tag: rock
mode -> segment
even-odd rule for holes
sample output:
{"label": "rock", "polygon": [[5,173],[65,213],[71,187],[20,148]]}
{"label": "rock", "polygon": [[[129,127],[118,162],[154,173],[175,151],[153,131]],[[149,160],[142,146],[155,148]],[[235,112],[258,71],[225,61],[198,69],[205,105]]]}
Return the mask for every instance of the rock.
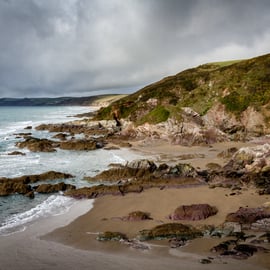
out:
{"label": "rock", "polygon": [[52,137],[63,141],[67,140],[67,138],[68,134],[63,133],[59,133],[55,135]]}
{"label": "rock", "polygon": [[175,248],[182,247],[186,245],[187,241],[186,239],[172,238],[174,239],[170,239],[169,242],[170,248]]}
{"label": "rock", "polygon": [[270,231],[270,218],[265,218],[258,220],[255,222],[251,224],[251,229],[255,231]]}
{"label": "rock", "polygon": [[114,232],[106,231],[108,232],[101,233],[98,235],[96,239],[99,241],[115,241],[126,240],[128,239],[126,235],[122,233],[118,232]]}
{"label": "rock", "polygon": [[226,218],[226,221],[233,222],[237,222],[241,224],[251,224],[259,220],[266,218],[270,218],[270,209],[262,208],[264,207],[260,207],[258,208],[239,208],[239,210],[237,212],[228,214]]}
{"label": "rock", "polygon": [[201,259],[200,262],[202,264],[209,264],[213,262],[209,259]]}
{"label": "rock", "polygon": [[25,194],[25,196],[31,198],[29,199],[34,199],[35,196],[34,191],[29,191],[29,192]]}
{"label": "rock", "polygon": [[24,140],[26,141],[16,143],[16,147],[17,146],[20,148],[28,148],[30,151],[35,152],[53,152],[57,151],[54,148],[58,146],[56,142],[46,139],[41,139],[32,137],[28,137]]}
{"label": "rock", "polygon": [[208,163],[207,165],[206,163],[206,167],[208,170],[215,171],[221,171],[222,167],[222,166],[216,163]]}
{"label": "rock", "polygon": [[53,184],[42,184],[36,187],[35,190],[36,192],[45,194],[49,193],[53,193],[61,191],[72,190],[77,188],[74,185],[66,184],[63,182],[57,184],[51,185]]}
{"label": "rock", "polygon": [[182,205],[177,208],[169,217],[170,219],[175,220],[199,220],[208,218],[210,216],[215,215],[218,211],[216,207],[211,206],[207,204],[194,204],[190,205]]}
{"label": "rock", "polygon": [[10,155],[23,155],[21,156],[27,155],[25,153],[18,151],[14,151],[10,153],[7,154]]}
{"label": "rock", "polygon": [[66,150],[75,150],[79,151],[86,150],[94,150],[102,147],[102,144],[97,142],[98,141],[90,140],[69,140],[71,141],[60,142],[60,148]]}
{"label": "rock", "polygon": [[210,249],[211,252],[218,253],[224,253],[226,251],[230,250],[234,247],[236,246],[237,242],[236,240],[228,240],[226,241],[225,241],[217,245]]}
{"label": "rock", "polygon": [[235,147],[232,147],[228,149],[221,152],[217,155],[219,158],[223,158],[225,159],[229,158],[233,158],[231,157],[239,150]]}
{"label": "rock", "polygon": [[7,195],[19,193],[20,194],[28,194],[29,196],[33,196],[31,195],[32,187],[28,184],[32,183],[35,183],[39,181],[51,180],[56,179],[62,179],[74,177],[72,175],[59,172],[51,171],[37,175],[26,175],[18,177],[12,178],[0,178],[0,196],[7,196]]}
{"label": "rock", "polygon": [[169,224],[165,224],[159,225],[153,228],[154,229],[140,231],[138,237],[141,241],[154,240],[168,239],[175,238],[187,239],[191,239],[203,236],[202,232],[192,227],[193,226],[184,225],[180,223],[167,223]]}
{"label": "rock", "polygon": [[151,218],[149,213],[144,212],[140,211],[135,211],[130,213],[129,212],[128,216],[122,218],[122,220],[129,221],[137,221],[149,220],[153,219]]}
{"label": "rock", "polygon": [[0,183],[0,196],[6,196],[12,194],[17,194],[15,193],[22,194],[26,194],[30,192],[31,190],[31,186],[23,183],[10,181],[7,181],[3,183]]}
{"label": "rock", "polygon": [[32,129],[32,126],[28,126],[23,129]]}

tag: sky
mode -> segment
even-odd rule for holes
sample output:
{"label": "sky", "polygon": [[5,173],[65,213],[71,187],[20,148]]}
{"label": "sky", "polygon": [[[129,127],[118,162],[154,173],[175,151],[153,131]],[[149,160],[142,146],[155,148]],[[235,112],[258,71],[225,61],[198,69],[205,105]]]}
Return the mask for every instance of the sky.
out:
{"label": "sky", "polygon": [[265,0],[0,0],[0,97],[47,97],[70,96],[88,96],[109,93],[131,93],[166,76],[173,75],[183,70],[209,62],[250,58],[270,52],[270,0]]}

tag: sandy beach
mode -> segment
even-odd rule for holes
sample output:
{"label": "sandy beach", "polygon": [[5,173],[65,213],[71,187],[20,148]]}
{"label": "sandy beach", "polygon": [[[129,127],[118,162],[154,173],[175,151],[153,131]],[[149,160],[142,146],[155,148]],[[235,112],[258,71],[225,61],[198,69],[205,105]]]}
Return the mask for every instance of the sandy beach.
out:
{"label": "sandy beach", "polygon": [[[100,242],[95,239],[99,232],[110,231],[118,231],[124,233],[130,238],[134,238],[140,230],[149,229],[157,225],[170,222],[168,216],[177,207],[183,204],[206,203],[217,207],[218,214],[201,221],[180,222],[190,224],[194,226],[207,225],[213,225],[217,226],[223,223],[227,214],[236,211],[241,207],[258,207],[270,201],[270,195],[260,196],[253,187],[244,188],[239,195],[230,196],[230,190],[222,188],[210,189],[207,185],[174,189],[149,189],[139,194],[131,193],[124,196],[115,196],[109,195],[95,199],[93,208],[89,211],[94,200],[81,200],[66,214],[39,221],[24,231],[13,235],[0,237],[0,270],[11,269],[100,269],[184,269],[228,269],[233,270],[270,269],[270,259],[268,254],[258,253],[246,260],[227,259],[221,258],[210,252],[210,248],[225,239],[197,238],[181,248],[172,249],[168,247],[168,241],[152,241],[145,244],[149,246],[149,250],[139,250],[131,248],[125,244],[117,242]],[[163,159],[174,162],[177,157],[186,153],[202,154],[198,158],[188,160],[193,166],[204,168],[208,162],[217,162],[222,163],[226,161],[216,158],[219,152],[236,144],[221,144],[210,147],[185,148],[161,144],[153,146],[138,144],[134,146],[134,151],[140,151],[148,156],[153,154],[153,159],[159,160]],[[152,220],[132,222],[122,220],[121,217],[126,216],[129,212],[138,210],[150,213]],[[212,264],[201,264],[200,260],[213,256]]]}

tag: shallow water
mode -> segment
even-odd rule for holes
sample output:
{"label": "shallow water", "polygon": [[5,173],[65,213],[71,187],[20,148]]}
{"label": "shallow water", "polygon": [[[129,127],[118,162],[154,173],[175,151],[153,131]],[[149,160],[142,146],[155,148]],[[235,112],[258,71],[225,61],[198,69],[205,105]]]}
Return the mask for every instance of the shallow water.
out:
{"label": "shallow water", "polygon": [[[55,134],[44,131],[36,131],[34,128],[42,123],[61,123],[67,121],[75,120],[77,118],[69,116],[90,111],[94,109],[90,107],[0,107],[0,177],[13,177],[31,174],[39,174],[48,171],[53,170],[73,174],[74,178],[64,180],[64,182],[80,187],[85,186],[90,186],[96,183],[90,183],[84,180],[84,176],[92,176],[107,168],[110,163],[124,163],[139,156],[131,153],[127,150],[113,150],[109,151],[101,149],[92,151],[74,151],[58,150],[52,153],[47,153],[31,152],[26,149],[18,149],[14,144],[22,139],[15,134],[31,132],[33,137],[50,138]],[[29,223],[43,216],[48,216],[66,211],[75,200],[65,197],[59,193],[55,195],[46,195],[36,194],[35,199],[32,200],[21,195],[14,195],[6,197],[0,197],[0,234],[3,234],[21,230]],[[8,153],[17,150],[24,152],[25,156],[17,155],[8,155]],[[60,181],[45,181],[48,183],[55,183]],[[24,129],[28,126],[32,126],[33,129]]]}

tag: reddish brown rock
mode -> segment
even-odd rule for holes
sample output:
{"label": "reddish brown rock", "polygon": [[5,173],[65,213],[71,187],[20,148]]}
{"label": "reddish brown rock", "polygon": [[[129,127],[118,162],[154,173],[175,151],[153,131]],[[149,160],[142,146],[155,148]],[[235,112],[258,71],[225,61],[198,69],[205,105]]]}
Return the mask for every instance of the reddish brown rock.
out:
{"label": "reddish brown rock", "polygon": [[228,214],[226,218],[226,221],[231,222],[236,222],[242,224],[251,224],[259,220],[270,217],[270,209],[260,207],[258,208],[239,208],[239,210],[237,212]]}
{"label": "reddish brown rock", "polygon": [[194,204],[190,205],[182,205],[177,208],[169,217],[170,219],[175,220],[199,220],[208,218],[210,216],[215,215],[218,211],[216,207],[211,206],[207,204]]}

